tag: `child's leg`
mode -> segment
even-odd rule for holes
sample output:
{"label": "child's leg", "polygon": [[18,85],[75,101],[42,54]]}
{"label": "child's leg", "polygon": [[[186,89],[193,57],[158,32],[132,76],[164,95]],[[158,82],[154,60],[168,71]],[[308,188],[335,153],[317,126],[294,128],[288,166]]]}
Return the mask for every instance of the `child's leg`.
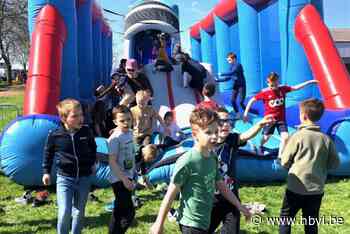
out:
{"label": "child's leg", "polygon": [[247,87],[243,86],[239,88],[240,104],[241,107],[243,111],[247,108],[246,107],[244,103],[246,96],[246,88]]}
{"label": "child's leg", "polygon": [[305,233],[308,234],[318,233],[318,227],[315,219],[319,219],[319,212],[323,195],[324,194],[319,194],[321,195],[307,195],[303,196],[305,197],[304,203],[302,208],[302,212],[303,220],[306,220],[305,227]]}
{"label": "child's leg", "polygon": [[191,77],[189,73],[185,72],[184,71],[183,78],[183,87],[186,88],[188,87],[191,80]]}
{"label": "child's leg", "polygon": [[302,206],[303,200],[303,196],[292,192],[288,190],[286,190],[286,191],[281,209],[280,214],[280,220],[279,233],[282,234],[290,234],[291,232],[291,223],[292,221],[295,217],[297,213]]}
{"label": "child's leg", "polygon": [[76,178],[73,178],[57,175],[56,188],[57,198],[58,212],[57,233],[60,234],[68,234],[70,229],[71,220],[72,204],[72,200],[74,192],[74,179]]}
{"label": "child's leg", "polygon": [[281,139],[279,147],[278,157],[280,158],[280,157],[287,142],[289,136],[288,131],[288,130],[287,126],[285,122],[279,122],[278,124],[277,122],[277,127],[281,137]]}
{"label": "child's leg", "polygon": [[91,185],[91,180],[89,176],[85,177],[82,177],[77,181],[75,194],[74,194],[73,198],[72,219],[72,234],[80,234],[83,226],[83,220],[85,212],[85,208],[89,193]]}
{"label": "child's leg", "polygon": [[109,233],[112,234],[121,234],[125,233],[129,226],[130,226],[135,215],[135,209],[131,198],[132,194],[132,192],[126,189],[124,186],[122,182],[117,182],[113,184],[112,185],[113,191],[115,196],[114,207],[112,214],[111,221],[110,220]]}
{"label": "child's leg", "polygon": [[236,103],[238,92],[238,90],[234,89],[232,91],[231,103],[233,108],[236,113],[240,112],[239,111],[238,107]]}

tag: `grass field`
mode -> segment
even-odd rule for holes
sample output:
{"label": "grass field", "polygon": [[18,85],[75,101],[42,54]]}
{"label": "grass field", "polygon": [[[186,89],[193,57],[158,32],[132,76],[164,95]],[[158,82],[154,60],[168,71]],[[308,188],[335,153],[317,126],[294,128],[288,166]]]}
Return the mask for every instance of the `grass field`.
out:
{"label": "grass field", "polygon": [[[22,186],[16,184],[0,173],[0,234],[21,234],[38,233],[43,234],[52,233],[56,233],[56,217],[57,213],[55,189],[50,187],[50,204],[34,208],[30,205],[23,205],[15,203],[14,198],[22,195],[25,190]],[[252,222],[247,222],[242,218],[241,223],[242,233],[278,233],[278,228],[276,225],[268,224],[268,217],[274,217],[278,216],[285,188],[284,183],[275,183],[273,184],[261,184],[257,185],[249,184],[243,184],[240,190],[240,196],[243,202],[257,202],[264,203],[267,207],[267,212],[261,218],[261,222],[259,225]],[[350,183],[349,179],[331,178],[326,186],[326,190],[321,209],[321,217],[324,217],[325,221],[330,221],[331,216],[338,218],[343,220],[343,224],[335,225],[320,225],[320,233],[343,233],[345,234],[350,233]],[[107,229],[110,217],[110,214],[104,210],[104,205],[112,199],[113,195],[111,189],[98,189],[94,192],[99,199],[98,202],[89,201],[87,205],[85,228],[83,233],[107,233]],[[162,193],[155,190],[148,191],[144,190],[137,193],[144,205],[136,211],[136,218],[134,223],[127,233],[147,233],[150,226],[155,219],[159,208],[162,197]],[[21,106],[23,97],[21,95],[13,97],[2,97],[0,91],[0,104],[5,103],[14,103]],[[174,223],[166,222],[165,229],[165,233],[179,233],[178,226]],[[300,224],[293,227],[293,233],[303,233],[303,228]]]}

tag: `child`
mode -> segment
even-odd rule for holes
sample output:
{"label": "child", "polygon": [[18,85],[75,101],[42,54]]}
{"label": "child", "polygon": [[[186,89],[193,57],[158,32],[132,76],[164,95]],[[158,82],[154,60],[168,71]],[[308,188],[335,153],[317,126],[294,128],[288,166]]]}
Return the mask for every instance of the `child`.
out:
{"label": "child", "polygon": [[163,200],[156,220],[151,228],[150,233],[154,234],[162,233],[165,218],[168,213],[174,199],[179,192],[181,193],[180,200],[180,204],[178,220],[180,225],[180,229],[182,233],[207,233],[210,223],[210,217],[215,188],[219,190],[221,194],[233,204],[248,217],[251,215],[245,207],[241,205],[239,201],[236,197],[225,185],[218,171],[218,165],[217,156],[211,152],[217,140],[217,114],[207,109],[196,109],[191,113],[190,122],[192,128],[192,132],[195,143],[194,147],[179,158],[175,165],[174,173],[166,194]]}
{"label": "child", "polygon": [[[273,120],[270,116],[266,116],[259,122],[245,132],[240,134],[236,133],[231,133],[231,131],[234,126],[234,122],[229,116],[229,112],[221,106],[217,111],[219,117],[218,122],[218,138],[215,150],[218,156],[219,164],[219,170],[223,178],[226,185],[236,196],[239,200],[239,194],[238,192],[239,184],[236,178],[236,166],[237,152],[239,147],[245,145],[247,141],[255,136],[261,129],[264,125],[270,124]],[[211,215],[211,223],[209,229],[209,233],[213,233],[222,221],[221,233],[234,234],[238,234],[240,229],[240,213],[238,209],[227,201],[221,194],[216,194],[214,199],[213,208]]]}
{"label": "child", "polygon": [[83,126],[83,117],[81,105],[77,100],[71,99],[65,99],[57,105],[58,112],[61,122],[61,126],[57,129],[49,133],[45,148],[43,163],[43,176],[42,180],[44,185],[49,185],[51,182],[50,174],[55,156],[57,163],[57,180],[56,185],[57,193],[58,215],[57,232],[60,234],[69,234],[70,222],[72,225],[71,230],[73,234],[81,233],[83,219],[84,217],[85,207],[90,189],[90,176],[94,171],[96,159],[96,145],[93,134],[87,126]]}
{"label": "child", "polygon": [[203,88],[202,93],[204,100],[197,105],[196,107],[199,108],[207,108],[213,111],[217,111],[219,107],[219,106],[212,98],[215,94],[216,88],[214,83],[206,83]]}
{"label": "child", "polygon": [[167,112],[166,112],[163,119],[164,119],[164,124],[167,128],[163,128],[162,126],[159,127],[159,131],[162,135],[161,148],[166,148],[179,144],[182,139],[183,134],[181,130],[174,120],[174,116],[173,112],[169,111]]}
{"label": "child", "polygon": [[268,140],[272,135],[276,127],[281,137],[281,140],[279,148],[279,156],[282,151],[286,141],[288,137],[288,129],[286,124],[285,111],[285,103],[286,93],[294,91],[299,90],[309,84],[318,83],[318,80],[310,80],[294,86],[279,86],[279,77],[277,73],[271,72],[267,78],[268,87],[260,92],[252,98],[249,101],[245,110],[243,120],[247,122],[247,116],[250,109],[254,102],[260,100],[264,102],[265,115],[271,114],[275,119],[275,123],[264,127],[263,132],[263,136],[261,139],[261,143],[259,148],[259,152],[263,155],[262,147]]}
{"label": "child", "polygon": [[239,63],[238,63],[236,54],[232,53],[234,52],[229,52],[227,56],[227,61],[230,65],[230,71],[226,73],[221,73],[218,75],[223,76],[230,76],[234,82],[234,86],[233,86],[231,102],[234,110],[237,114],[238,117],[239,115],[239,111],[238,107],[236,103],[237,97],[239,94],[240,101],[240,105],[243,111],[246,108],[244,102],[246,95],[246,83],[244,75],[243,66]]}
{"label": "child", "polygon": [[138,145],[146,145],[151,143],[151,136],[153,133],[153,131],[156,118],[165,129],[167,128],[164,124],[163,120],[155,110],[151,106],[147,105],[150,99],[150,93],[144,90],[141,90],[136,93],[136,101],[137,105],[131,108],[131,111],[133,119],[133,131],[135,143]]}
{"label": "child", "polygon": [[113,117],[116,128],[108,139],[109,153],[109,163],[111,170],[111,176],[110,180],[115,197],[114,206],[109,228],[109,233],[125,233],[135,216],[135,211],[132,200],[132,191],[134,188],[133,180],[135,172],[135,151],[133,141],[132,131],[131,130],[132,118],[130,110],[124,106],[118,106],[113,109]]}
{"label": "child", "polygon": [[[287,181],[287,187],[280,214],[281,220],[292,220],[301,208],[305,227],[305,233],[317,233],[318,229],[316,220],[319,218],[319,210],[321,205],[321,201],[324,193],[324,186],[327,176],[328,169],[337,168],[339,165],[339,158],[334,144],[331,139],[320,131],[320,127],[315,123],[322,117],[324,110],[324,105],[320,100],[312,98],[304,101],[300,104],[300,118],[301,124],[296,132],[289,139],[281,156],[281,163],[285,168],[289,169]],[[291,227],[286,221],[284,225],[280,225],[279,233],[291,233]],[[310,224],[310,220],[316,221]]]}

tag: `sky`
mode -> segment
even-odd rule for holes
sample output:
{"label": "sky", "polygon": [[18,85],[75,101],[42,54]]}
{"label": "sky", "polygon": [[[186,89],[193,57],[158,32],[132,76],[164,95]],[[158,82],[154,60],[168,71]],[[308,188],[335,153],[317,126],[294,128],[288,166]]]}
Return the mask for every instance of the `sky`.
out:
{"label": "sky", "polygon": [[[180,30],[181,44],[185,52],[190,52],[189,37],[189,27],[206,16],[220,0],[166,0],[166,2],[173,4],[177,4],[179,8]],[[331,28],[350,28],[350,0],[323,0],[324,14],[324,19],[327,26]],[[104,12],[104,16],[109,22],[112,27],[114,46],[113,52],[117,62],[123,55],[123,36],[119,33],[122,33],[124,29],[124,18],[119,16]],[[102,7],[124,15],[126,15],[133,3],[138,1],[132,0],[96,0]]]}

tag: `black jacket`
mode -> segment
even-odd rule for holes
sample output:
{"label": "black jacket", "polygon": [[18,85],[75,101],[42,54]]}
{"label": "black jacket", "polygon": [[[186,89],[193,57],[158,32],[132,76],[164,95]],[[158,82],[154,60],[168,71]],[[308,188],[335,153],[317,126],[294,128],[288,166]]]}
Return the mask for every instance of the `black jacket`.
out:
{"label": "black jacket", "polygon": [[92,168],[96,161],[96,149],[97,147],[91,130],[86,126],[84,126],[76,132],[72,134],[65,129],[63,125],[57,129],[52,131],[48,135],[46,145],[44,151],[43,168],[43,172],[49,174],[51,170],[54,158],[56,158],[57,173],[64,176],[77,177],[88,176],[92,174]]}

